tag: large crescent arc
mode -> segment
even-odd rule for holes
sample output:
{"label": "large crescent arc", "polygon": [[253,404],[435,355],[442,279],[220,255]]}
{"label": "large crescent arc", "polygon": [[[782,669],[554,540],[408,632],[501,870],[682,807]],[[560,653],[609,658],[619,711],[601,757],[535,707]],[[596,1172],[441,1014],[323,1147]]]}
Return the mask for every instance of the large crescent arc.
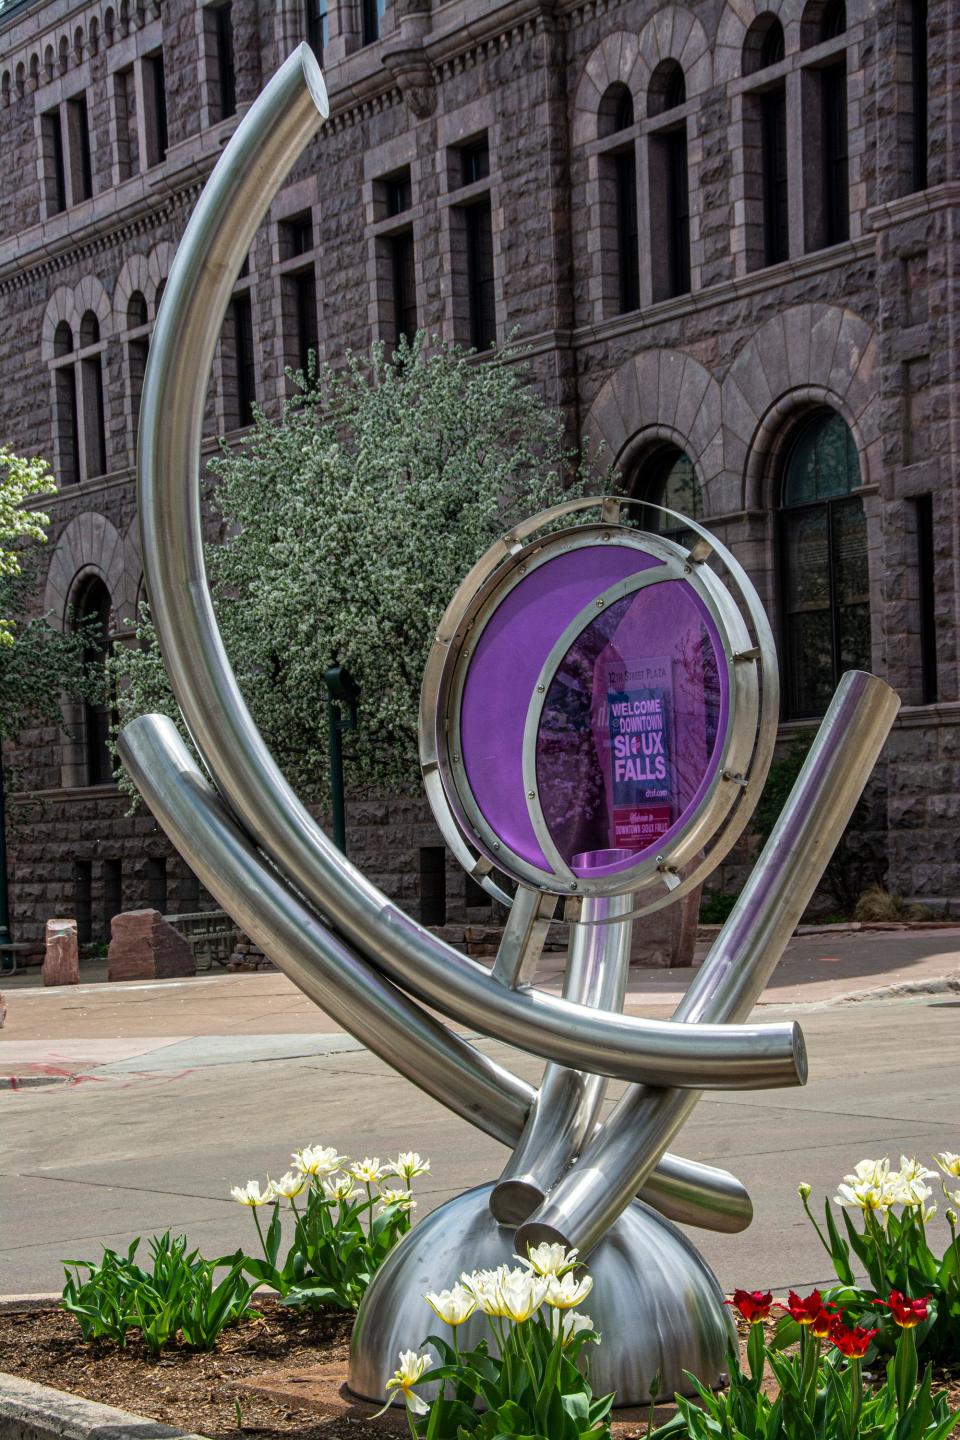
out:
{"label": "large crescent arc", "polygon": [[737,1089],[803,1084],[806,1063],[798,1025],[698,1024],[695,1038],[685,1023],[645,1020],[589,1011],[537,990],[497,986],[484,967],[460,954],[405,915],[339,853],[290,788],[266,746],[245,704],[222,643],[206,578],[200,507],[200,459],[204,398],[214,350],[236,277],[258,227],[278,187],[328,112],[322,74],[309,48],[302,44],[287,60],[243,119],[204,188],[171,267],[145,376],[138,447],[138,488],[144,568],[157,633],[172,689],[195,745],[230,810],[259,847],[328,918],[338,934],[394,983],[451,1018],[560,1064],[648,1085]]}

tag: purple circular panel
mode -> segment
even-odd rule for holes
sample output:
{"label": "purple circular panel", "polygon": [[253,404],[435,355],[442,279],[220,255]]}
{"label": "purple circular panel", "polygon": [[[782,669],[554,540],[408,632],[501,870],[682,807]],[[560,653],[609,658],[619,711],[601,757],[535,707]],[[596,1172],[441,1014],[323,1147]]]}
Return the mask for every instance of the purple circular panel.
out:
{"label": "purple circular panel", "polygon": [[[548,690],[537,738],[537,777],[541,807],[555,845],[576,875],[617,874],[666,844],[697,807],[719,765],[728,711],[728,677],[720,639],[703,602],[684,581],[667,579],[613,603],[581,632],[564,657]],[[606,865],[584,864],[585,853],[607,850],[630,852]]]}
{"label": "purple circular panel", "polygon": [[[661,563],[632,547],[606,543],[559,554],[526,575],[503,600],[481,634],[467,672],[461,705],[460,741],[466,777],[482,814],[498,838],[524,860],[548,871],[552,869],[543,854],[530,821],[525,794],[522,765],[523,736],[527,713],[542,667],[564,630],[590,601],[614,583]],[[585,845],[576,848],[607,848],[606,839],[601,846]]]}

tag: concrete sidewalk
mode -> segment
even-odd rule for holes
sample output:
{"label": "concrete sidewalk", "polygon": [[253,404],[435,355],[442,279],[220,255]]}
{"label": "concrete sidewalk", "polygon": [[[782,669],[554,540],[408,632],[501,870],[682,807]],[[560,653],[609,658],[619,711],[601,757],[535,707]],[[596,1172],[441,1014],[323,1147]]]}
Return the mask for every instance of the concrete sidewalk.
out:
{"label": "concrete sidewalk", "polygon": [[[0,1037],[0,1081],[13,1077],[22,1082],[63,1079],[101,1070],[108,1074],[184,1069],[194,1066],[337,1053],[356,1048],[356,1043],[279,972],[203,975],[196,979],[41,988],[34,977],[17,977],[4,985],[10,1011]],[[838,931],[797,937],[791,942],[759,1005],[802,1007],[864,997],[898,988],[929,993],[960,985],[960,926],[926,931]],[[690,982],[693,970],[633,968],[630,974],[626,1012],[664,1019],[670,1015]],[[537,984],[559,994],[564,957],[550,954],[541,966]],[[700,945],[697,960],[703,959],[707,946]]]}

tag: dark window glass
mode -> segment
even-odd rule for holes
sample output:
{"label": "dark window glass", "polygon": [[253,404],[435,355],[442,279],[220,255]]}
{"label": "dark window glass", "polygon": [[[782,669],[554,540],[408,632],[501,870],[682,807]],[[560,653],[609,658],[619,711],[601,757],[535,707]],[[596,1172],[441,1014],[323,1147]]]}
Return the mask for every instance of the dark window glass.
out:
{"label": "dark window glass", "polygon": [[309,369],[309,359],[311,352],[316,356],[319,346],[317,300],[315,273],[311,270],[294,276],[295,300],[297,317],[298,367],[306,375]]}
{"label": "dark window glass", "polygon": [[779,20],[773,18],[766,28],[763,37],[760,49],[760,56],[762,68],[766,68],[779,63],[784,59],[785,45],[783,27]]}
{"label": "dark window glass", "polygon": [[138,429],[144,377],[149,351],[149,339],[145,336],[128,341],[128,363],[129,367],[133,425],[134,437]]}
{"label": "dark window glass", "polygon": [[91,943],[92,935],[92,863],[88,860],[75,861],[73,866],[74,882],[74,911],[77,923],[78,942],[83,945]]}
{"label": "dark window glass", "polygon": [[619,310],[623,314],[639,308],[639,245],[637,207],[636,156],[634,146],[613,157],[616,181],[616,216],[618,244]]}
{"label": "dark window glass", "polygon": [[676,296],[688,293],[690,289],[690,235],[687,148],[686,129],[669,132],[665,138],[667,153],[668,250],[670,294]]}
{"label": "dark window glass", "polygon": [[461,168],[461,182],[464,186],[476,183],[490,176],[490,163],[488,140],[484,139],[460,148]]}
{"label": "dark window glass", "polygon": [[158,164],[165,158],[168,147],[168,129],[163,56],[161,52],[157,52],[145,58],[145,70],[148,83],[146,87],[151,113],[152,127],[151,136],[152,140],[150,164]]}
{"label": "dark window glass", "polygon": [[60,468],[59,479],[61,484],[77,484],[80,478],[79,465],[79,411],[77,391],[77,370],[75,364],[56,369],[55,380],[59,417],[60,439]]}
{"label": "dark window glass", "polygon": [[446,892],[445,849],[441,846],[420,847],[419,858],[420,919],[423,925],[440,926],[446,924]]}
{"label": "dark window glass", "polygon": [[63,141],[60,113],[58,109],[41,116],[41,126],[46,162],[47,186],[47,203],[48,213],[59,213],[66,209],[66,177]]}
{"label": "dark window glass", "polygon": [[[699,522],[702,512],[701,495],[695,469],[687,454],[675,445],[668,443],[659,446],[645,457],[630,487],[631,494],[649,502],[651,506],[659,506]],[[653,509],[644,508],[636,513],[636,523],[640,528],[663,534],[681,544],[693,544],[694,533]]]}
{"label": "dark window glass", "polygon": [[286,260],[308,253],[313,249],[313,227],[310,212],[305,212],[282,222],[280,236],[283,248],[281,259]]}
{"label": "dark window glass", "polygon": [[146,300],[142,292],[138,290],[131,293],[127,308],[127,329],[135,329],[148,324],[148,313]]}
{"label": "dark window glass", "polygon": [[[629,128],[634,124],[634,113],[633,96],[625,86],[623,92],[619,98],[614,118],[617,131]],[[487,892],[480,891],[484,896]]]}
{"label": "dark window glass", "polygon": [[601,99],[598,109],[598,133],[602,139],[633,126],[635,119],[633,97],[628,87],[620,82],[616,82],[608,87]]}
{"label": "dark window glass", "polygon": [[478,350],[485,350],[496,342],[496,322],[491,205],[488,198],[465,208],[467,251],[467,271],[471,345]]}
{"label": "dark window glass", "polygon": [[824,189],[824,242],[827,247],[849,239],[848,153],[846,61],[826,68],[821,73],[822,95],[822,158]]}
{"label": "dark window glass", "polygon": [[379,39],[381,23],[384,14],[386,0],[361,0],[362,12],[362,19],[361,32],[363,45],[368,45]]}
{"label": "dark window glass", "polygon": [[93,189],[88,109],[85,96],[78,96],[68,102],[68,125],[70,133],[72,176],[73,182],[73,199],[75,203],[92,197]]}
{"label": "dark window glass", "polygon": [[165,857],[147,857],[147,899],[148,907],[157,911],[162,915],[167,914],[167,863]]}
{"label": "dark window glass", "polygon": [[103,881],[103,895],[104,913],[103,938],[108,941],[111,937],[111,922],[114,917],[122,912],[122,861],[118,858],[109,858],[104,860]]}
{"label": "dark window glass", "polygon": [[54,338],[54,353],[58,358],[73,352],[73,336],[68,322],[60,321],[56,328]]}
{"label": "dark window glass", "polygon": [[860,485],[859,467],[852,435],[839,414],[823,409],[811,415],[798,432],[789,451],[782,481],[781,535],[783,548],[783,595],[786,660],[786,709],[789,717],[818,716],[825,711],[842,674],[849,669],[869,668],[871,659],[869,585],[866,526],[862,499],[849,493]]}
{"label": "dark window glass", "polygon": [[914,501],[917,545],[918,587],[920,636],[921,682],[921,699],[924,704],[936,703],[939,698],[935,604],[935,580],[933,514],[932,495],[917,497]]}
{"label": "dark window glass", "polygon": [[384,183],[387,213],[389,217],[397,216],[406,212],[412,207],[412,187],[410,173],[407,171],[388,178]]}
{"label": "dark window glass", "polygon": [[[85,785],[109,784],[114,778],[112,757],[108,747],[109,731],[113,717],[111,704],[107,698],[96,705],[86,700],[83,705],[83,738],[85,761]],[[85,661],[92,666],[104,666],[111,649],[109,630],[110,597],[104,582],[95,577],[86,582],[77,599],[75,610],[78,619],[96,619],[95,636],[85,652]]]}
{"label": "dark window glass", "polygon": [[107,468],[106,461],[103,382],[101,356],[97,355],[81,361],[86,447],[86,478],[104,474]]}
{"label": "dark window glass", "polygon": [[770,265],[788,259],[789,249],[787,171],[786,102],[785,86],[781,85],[760,96],[762,140],[765,263]]}
{"label": "dark window glass", "polygon": [[685,79],[684,72],[679,62],[673,59],[660,61],[652,74],[648,90],[648,116],[654,116],[665,113],[685,103]]}
{"label": "dark window glass", "polygon": [[840,37],[846,32],[847,25],[845,0],[827,0],[822,13],[820,25],[820,41],[825,41]]}
{"label": "dark window glass", "polygon": [[236,95],[234,41],[232,17],[232,4],[228,2],[215,8],[215,15],[220,119],[226,119],[236,113]]}
{"label": "dark window glass", "polygon": [[928,123],[928,55],[927,0],[912,0],[910,8],[911,34],[911,105],[912,127],[912,187],[914,191],[925,189],[927,185]]}
{"label": "dark window glass", "polygon": [[397,344],[403,337],[412,342],[417,330],[417,306],[413,234],[409,231],[389,237],[394,307],[395,337]]}
{"label": "dark window glass", "polygon": [[324,50],[329,40],[329,21],[328,0],[306,0],[306,38],[318,61],[323,64]]}
{"label": "dark window glass", "polygon": [[237,424],[245,427],[253,422],[253,406],[256,400],[254,349],[251,300],[248,295],[237,295],[231,302],[233,321],[236,367],[236,398]]}

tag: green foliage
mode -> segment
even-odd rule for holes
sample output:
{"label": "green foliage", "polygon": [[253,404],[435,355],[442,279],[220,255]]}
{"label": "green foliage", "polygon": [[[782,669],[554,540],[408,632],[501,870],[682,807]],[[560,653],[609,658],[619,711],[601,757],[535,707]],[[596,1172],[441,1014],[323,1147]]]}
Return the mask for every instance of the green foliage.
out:
{"label": "green foliage", "polygon": [[[837,1348],[821,1355],[820,1342],[809,1333],[809,1327],[797,1327],[800,1348],[792,1355],[764,1345],[762,1325],[753,1325],[748,1342],[748,1374],[741,1369],[738,1354],[732,1349],[728,1356],[730,1383],[726,1390],[714,1393],[688,1373],[699,1399],[693,1401],[677,1395],[678,1414],[647,1436],[649,1440],[721,1440],[846,1440],[946,1440],[960,1418],[960,1411],[950,1414],[946,1394],[932,1395],[932,1367],[928,1364],[919,1385],[914,1330],[900,1330],[895,1356],[887,1364],[885,1384],[876,1390],[864,1385],[860,1358],[845,1359]],[[776,1381],[777,1393],[771,1397],[761,1388],[767,1363]]]}
{"label": "green foliage", "polygon": [[[868,791],[858,803],[825,869],[822,884],[843,917],[851,917],[858,898],[868,886],[883,883],[884,858],[866,836],[869,831],[885,825],[885,817],[877,819],[873,814],[876,802]],[[814,731],[803,731],[792,736],[785,749],[772,763],[751,823],[751,832],[759,837],[761,843],[766,843],[798,776],[814,738]]]}
{"label": "green foliage", "polygon": [[24,559],[23,567],[18,574],[0,574],[0,612],[8,621],[8,642],[0,643],[0,738],[13,738],[22,728],[27,717],[62,723],[61,701],[65,694],[97,702],[103,698],[105,683],[104,670],[92,658],[101,639],[94,615],[62,630],[52,627],[49,615],[29,615],[29,606],[37,585],[37,556],[34,552]]}
{"label": "green foliage", "polygon": [[[871,1324],[880,1325],[879,1346],[892,1351],[897,1337],[897,1326],[877,1308],[895,1290],[906,1296],[930,1296],[929,1317],[916,1329],[916,1343],[927,1356],[945,1364],[960,1364],[960,1242],[957,1235],[957,1214],[947,1211],[951,1239],[940,1256],[930,1244],[929,1221],[936,1206],[925,1212],[924,1203],[931,1191],[921,1183],[923,1194],[919,1204],[905,1204],[898,1215],[882,1184],[872,1191],[855,1186],[868,1202],[876,1195],[876,1207],[861,1209],[862,1225],[858,1226],[846,1206],[840,1209],[842,1225],[838,1226],[829,1199],[824,1200],[824,1226],[820,1225],[812,1214],[805,1186],[800,1190],[804,1209],[832,1262],[840,1284],[824,1292],[827,1297],[859,1317],[872,1316]],[[870,1283],[865,1287],[856,1280],[854,1261],[866,1272]]]}
{"label": "green foliage", "polygon": [[[207,562],[224,641],[245,697],[277,760],[300,791],[313,800],[327,793],[327,743],[322,672],[335,661],[347,667],[360,686],[360,727],[344,740],[349,782],[355,790],[408,789],[418,783],[417,712],[422,672],[436,626],[463,576],[492,541],[518,519],[585,488],[588,473],[582,468],[564,488],[577,460],[564,443],[562,419],[531,389],[517,352],[504,351],[482,365],[459,347],[427,343],[422,333],[411,346],[404,341],[391,360],[379,344],[367,356],[349,355],[343,367],[298,380],[300,388],[275,420],[259,414],[242,452],[225,449],[214,462],[210,505],[227,539],[208,549]],[[120,683],[120,723],[148,710],[174,711],[148,622],[140,632],[147,649],[119,651],[112,665]]]}
{"label": "green foliage", "polygon": [[[41,458],[29,459],[17,456],[0,445],[0,577],[12,577],[21,574],[20,556],[17,550],[9,548],[6,542],[29,539],[39,542],[45,541],[49,517],[43,513],[24,509],[25,502],[33,496],[56,493],[47,462]],[[0,615],[0,648],[13,645],[13,620],[4,610]]]}
{"label": "green foliage", "polygon": [[722,924],[727,920],[739,897],[735,893],[723,891],[703,892],[699,910],[699,923],[704,924]]}
{"label": "green foliage", "polygon": [[[100,1265],[83,1261],[64,1261],[66,1281],[60,1306],[77,1319],[85,1340],[108,1337],[124,1347],[130,1330],[138,1330],[148,1351],[155,1356],[179,1334],[187,1345],[202,1350],[212,1349],[222,1329],[256,1313],[250,1305],[254,1287],[243,1277],[243,1252],[207,1262],[196,1249],[187,1254],[185,1235],[171,1240],[170,1231],[149,1241],[153,1269],[143,1270],[134,1260],[141,1239],[133,1240],[125,1256],[105,1247]],[[226,1274],[217,1282],[216,1270],[226,1268]]]}

